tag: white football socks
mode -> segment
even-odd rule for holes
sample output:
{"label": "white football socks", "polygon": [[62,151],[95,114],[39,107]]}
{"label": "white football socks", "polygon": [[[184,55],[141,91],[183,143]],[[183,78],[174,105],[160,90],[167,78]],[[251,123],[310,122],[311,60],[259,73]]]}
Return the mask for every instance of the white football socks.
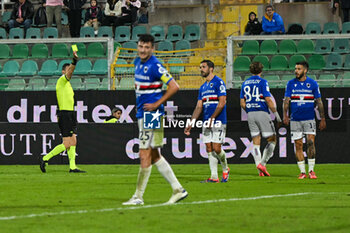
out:
{"label": "white football socks", "polygon": [[144,193],[150,176],[152,168],[152,164],[151,166],[146,168],[141,168],[140,166],[139,174],[138,174],[136,190],[135,195],[136,196],[141,199],[142,199]]}
{"label": "white football socks", "polygon": [[252,154],[256,165],[257,167],[260,162],[261,164],[261,158],[260,145],[253,145],[253,147]]}
{"label": "white football socks", "polygon": [[266,165],[268,161],[273,155],[273,154],[275,147],[276,144],[273,142],[269,142],[266,146],[263,152],[263,156],[261,162],[262,165],[265,166],[266,166]]}
{"label": "white football socks", "polygon": [[221,152],[218,154],[217,154],[214,152],[211,153],[215,153],[217,157],[221,164],[222,168],[223,171],[226,172],[228,171],[228,168],[226,156],[225,152],[222,149]]}
{"label": "white football socks", "polygon": [[215,152],[209,152],[208,155],[209,164],[211,173],[211,179],[218,179],[218,172],[217,170],[218,160],[214,155]]}
{"label": "white football socks", "polygon": [[153,164],[157,166],[158,170],[161,174],[168,182],[171,186],[173,190],[180,189],[182,189],[182,187],[178,180],[177,179],[172,169],[169,164],[164,158],[163,156],[160,156],[160,159],[155,163]]}
{"label": "white football socks", "polygon": [[306,173],[305,168],[305,161],[304,160],[302,161],[298,161],[297,163],[301,173]]}
{"label": "white football socks", "polygon": [[314,171],[315,162],[315,158],[313,159],[308,159],[308,168],[309,172]]}

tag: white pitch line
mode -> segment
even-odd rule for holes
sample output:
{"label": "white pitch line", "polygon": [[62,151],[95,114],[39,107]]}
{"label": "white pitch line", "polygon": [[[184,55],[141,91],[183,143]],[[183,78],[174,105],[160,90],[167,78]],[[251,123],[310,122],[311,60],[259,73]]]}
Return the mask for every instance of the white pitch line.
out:
{"label": "white pitch line", "polygon": [[[82,210],[72,211],[50,212],[46,212],[38,214],[33,214],[18,216],[8,216],[0,217],[0,221],[33,218],[38,217],[49,216],[53,216],[73,214],[84,214],[88,213],[107,212],[117,211],[130,210],[144,209],[149,208],[153,208],[165,206],[171,206],[168,204],[163,203],[159,204],[140,206],[124,207],[99,209],[93,210]],[[302,196],[304,195],[317,194],[312,192],[306,192],[304,193],[296,193],[286,194],[268,195],[251,197],[239,198],[220,199],[216,200],[197,201],[191,202],[183,202],[172,205],[172,206],[183,205],[189,205],[208,204],[221,202],[244,201],[251,200],[268,199],[281,197]]]}

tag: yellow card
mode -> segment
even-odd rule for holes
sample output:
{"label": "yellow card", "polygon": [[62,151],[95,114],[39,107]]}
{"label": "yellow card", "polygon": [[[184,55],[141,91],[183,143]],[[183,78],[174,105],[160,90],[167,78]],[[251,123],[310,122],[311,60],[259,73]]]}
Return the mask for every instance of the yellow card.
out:
{"label": "yellow card", "polygon": [[73,52],[77,52],[78,50],[76,43],[75,45],[74,43],[71,47]]}

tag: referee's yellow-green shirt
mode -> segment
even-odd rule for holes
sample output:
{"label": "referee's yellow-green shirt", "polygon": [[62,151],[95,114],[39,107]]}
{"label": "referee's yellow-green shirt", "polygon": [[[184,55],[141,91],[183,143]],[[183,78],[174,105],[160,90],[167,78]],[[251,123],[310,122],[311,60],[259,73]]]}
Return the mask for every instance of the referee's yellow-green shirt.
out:
{"label": "referee's yellow-green shirt", "polygon": [[72,87],[69,81],[64,74],[58,80],[56,86],[56,93],[58,104],[59,110],[75,111],[74,110],[74,92]]}

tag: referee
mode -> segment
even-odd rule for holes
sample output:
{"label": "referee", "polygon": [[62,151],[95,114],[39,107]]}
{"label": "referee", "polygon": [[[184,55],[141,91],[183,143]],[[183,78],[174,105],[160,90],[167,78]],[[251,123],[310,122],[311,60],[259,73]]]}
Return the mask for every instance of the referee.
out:
{"label": "referee", "polygon": [[76,165],[75,160],[76,148],[77,138],[76,140],[77,126],[76,113],[74,110],[74,92],[70,83],[71,78],[78,60],[77,52],[73,52],[73,58],[71,64],[67,63],[63,65],[62,70],[62,76],[58,80],[56,86],[56,93],[59,110],[57,115],[58,117],[58,123],[63,139],[63,143],[57,146],[45,156],[40,156],[40,168],[43,173],[47,172],[46,171],[45,166],[51,158],[57,155],[66,150],[69,158],[70,173],[85,173],[85,171],[80,170]]}

